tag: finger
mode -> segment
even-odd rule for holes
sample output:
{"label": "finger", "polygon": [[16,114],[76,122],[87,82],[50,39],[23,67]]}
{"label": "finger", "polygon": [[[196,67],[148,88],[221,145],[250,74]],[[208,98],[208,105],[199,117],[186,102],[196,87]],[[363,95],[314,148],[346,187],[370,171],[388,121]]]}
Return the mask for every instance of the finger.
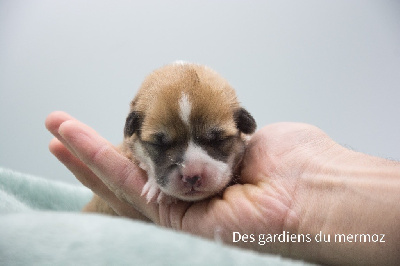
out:
{"label": "finger", "polygon": [[[96,176],[97,176],[106,184],[111,188],[119,190],[121,186],[125,184],[127,176],[134,174],[139,177],[137,180],[143,180],[141,173],[128,159],[117,152],[112,144],[97,134],[93,129],[78,121],[73,121],[69,120],[60,125],[59,130],[59,134],[67,143],[80,160],[90,168]],[[141,188],[145,184],[137,183],[133,188]],[[106,177],[114,177],[110,180]],[[131,192],[139,193],[139,190]]]}
{"label": "finger", "polygon": [[[77,120],[65,112],[59,111],[55,111],[48,115],[45,121],[45,125],[48,130],[60,141],[67,147],[68,147],[68,145],[60,135],[58,131],[61,124],[69,120]],[[70,152],[71,151],[73,149],[69,148]]]}
{"label": "finger", "polygon": [[72,154],[58,139],[54,138],[50,143],[49,148],[52,153],[69,169],[82,184],[91,189],[94,193],[98,195],[108,203],[119,215],[142,220],[148,221],[147,217],[143,216],[140,212],[136,211],[133,207],[125,202],[121,202],[96,175],[81,161]]}
{"label": "finger", "polygon": [[139,167],[117,151],[113,145],[99,135],[92,129],[79,121],[73,120],[68,120],[61,124],[59,128],[59,133],[79,159],[92,171],[95,176],[99,177],[104,184],[119,198],[127,201],[133,205],[153,221],[158,222],[159,218],[158,213],[158,207],[154,204],[147,204],[144,198],[140,196],[143,187],[147,179],[146,174]]}
{"label": "finger", "polygon": [[51,140],[49,145],[49,149],[52,154],[71,171],[82,184],[87,187],[93,190],[97,194],[107,190],[109,190],[94,173],[80,160],[76,157],[56,138]]}
{"label": "finger", "polygon": [[56,137],[60,139],[60,134],[59,136],[58,130],[61,124],[66,121],[71,120],[77,120],[65,112],[60,111],[56,111],[51,113],[47,116],[47,117],[45,121],[45,125],[48,130]]}

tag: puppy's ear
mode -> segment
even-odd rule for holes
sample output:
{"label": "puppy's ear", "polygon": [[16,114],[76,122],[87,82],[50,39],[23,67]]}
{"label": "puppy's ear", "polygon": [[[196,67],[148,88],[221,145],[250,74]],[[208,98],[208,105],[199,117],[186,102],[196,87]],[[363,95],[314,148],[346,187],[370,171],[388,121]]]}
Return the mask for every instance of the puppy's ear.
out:
{"label": "puppy's ear", "polygon": [[246,109],[242,108],[240,108],[234,113],[234,117],[236,125],[239,130],[245,134],[253,134],[257,126],[255,120],[252,116]]}
{"label": "puppy's ear", "polygon": [[142,116],[141,112],[136,111],[132,111],[128,116],[126,119],[126,121],[124,129],[124,135],[125,137],[129,137],[131,136],[140,129],[143,119],[143,114]]}

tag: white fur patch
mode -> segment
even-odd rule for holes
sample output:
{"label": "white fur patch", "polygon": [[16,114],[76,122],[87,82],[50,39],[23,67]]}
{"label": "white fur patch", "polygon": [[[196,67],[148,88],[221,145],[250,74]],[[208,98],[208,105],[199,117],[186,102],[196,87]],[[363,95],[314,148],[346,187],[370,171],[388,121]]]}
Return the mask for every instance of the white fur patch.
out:
{"label": "white fur patch", "polygon": [[189,125],[190,120],[191,108],[192,108],[191,103],[188,97],[185,93],[182,93],[181,97],[179,100],[179,113],[180,117],[185,124],[188,125]]}

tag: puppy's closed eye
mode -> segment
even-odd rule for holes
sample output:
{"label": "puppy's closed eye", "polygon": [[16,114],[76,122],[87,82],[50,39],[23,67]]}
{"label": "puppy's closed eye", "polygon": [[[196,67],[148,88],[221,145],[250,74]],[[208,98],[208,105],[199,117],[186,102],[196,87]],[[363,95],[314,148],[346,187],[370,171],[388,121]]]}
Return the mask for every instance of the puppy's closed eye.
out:
{"label": "puppy's closed eye", "polygon": [[203,136],[199,137],[199,141],[203,144],[205,145],[214,146],[219,145],[233,136],[227,136],[225,132],[221,129],[219,128],[216,128],[212,129]]}
{"label": "puppy's closed eye", "polygon": [[161,148],[166,148],[171,147],[174,143],[174,141],[166,134],[162,132],[159,132],[154,134],[153,133],[152,140],[148,142],[153,145],[157,146]]}

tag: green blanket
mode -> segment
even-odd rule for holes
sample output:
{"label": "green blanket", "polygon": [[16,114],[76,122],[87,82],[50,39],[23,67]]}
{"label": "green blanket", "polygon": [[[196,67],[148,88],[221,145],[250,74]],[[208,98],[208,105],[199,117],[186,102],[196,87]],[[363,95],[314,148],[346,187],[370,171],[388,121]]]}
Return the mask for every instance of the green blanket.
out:
{"label": "green blanket", "polygon": [[265,255],[232,247],[186,234],[158,227],[154,225],[119,217],[111,217],[93,214],[84,214],[79,212],[83,205],[90,200],[92,194],[88,189],[15,172],[0,167],[0,265],[302,265],[306,263],[284,259],[278,256]]}

